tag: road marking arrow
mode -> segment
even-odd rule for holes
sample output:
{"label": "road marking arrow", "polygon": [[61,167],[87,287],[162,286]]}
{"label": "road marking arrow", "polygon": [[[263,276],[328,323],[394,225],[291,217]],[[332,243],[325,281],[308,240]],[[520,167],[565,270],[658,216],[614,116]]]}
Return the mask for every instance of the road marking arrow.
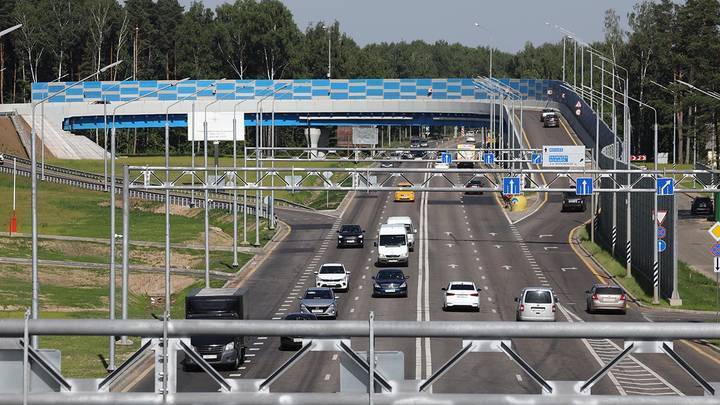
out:
{"label": "road marking arrow", "polygon": [[506,270],[509,270],[513,267],[509,265],[504,265],[500,267]]}
{"label": "road marking arrow", "polygon": [[448,266],[452,268],[453,269],[457,268],[459,266],[456,264],[449,264]]}
{"label": "road marking arrow", "polygon": [[553,237],[553,235],[551,234],[540,234],[539,237],[541,239],[545,237]]}
{"label": "road marking arrow", "polygon": [[560,269],[564,272],[568,270],[577,270],[577,268],[575,267],[564,267]]}
{"label": "road marking arrow", "polygon": [[548,247],[544,247],[544,249],[545,251],[553,249],[558,249],[558,247],[554,246],[550,246]]}

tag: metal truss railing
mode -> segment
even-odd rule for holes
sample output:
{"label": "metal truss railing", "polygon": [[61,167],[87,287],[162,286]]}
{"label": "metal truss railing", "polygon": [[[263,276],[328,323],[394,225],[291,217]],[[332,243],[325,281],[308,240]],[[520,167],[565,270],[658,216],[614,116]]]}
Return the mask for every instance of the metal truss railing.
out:
{"label": "metal truss railing", "polygon": [[[563,323],[531,324],[496,321],[468,322],[435,321],[431,322],[396,321],[374,321],[372,313],[368,321],[308,321],[304,322],[253,320],[173,320],[163,317],[161,322],[150,320],[104,320],[88,319],[66,320],[0,320],[0,337],[12,337],[42,335],[80,335],[87,336],[128,335],[149,337],[140,352],[155,351],[156,389],[154,393],[110,393],[108,381],[118,377],[117,373],[106,379],[83,383],[68,379],[70,385],[52,394],[25,392],[29,404],[171,403],[182,404],[265,404],[286,402],[296,404],[389,404],[412,403],[434,404],[519,403],[554,404],[581,403],[608,404],[716,404],[718,400],[718,382],[709,382],[673,349],[673,341],[680,339],[720,339],[720,324],[623,322]],[[227,379],[210,367],[188,343],[187,337],[208,335],[265,336],[301,336],[302,348],[264,379]],[[704,396],[672,396],[668,397],[591,395],[590,389],[623,358],[633,353],[666,354],[703,388]],[[554,381],[546,379],[514,349],[512,339],[624,339],[624,349],[586,381]],[[504,353],[541,387],[541,394],[433,394],[430,387],[469,353]],[[417,338],[463,338],[461,349],[425,380],[393,380],[386,377],[367,359],[373,359],[374,342],[376,338]],[[270,385],[310,351],[322,352],[333,351],[346,355],[366,379],[367,393],[270,393]],[[211,387],[204,393],[178,393],[176,368],[180,351],[190,358],[221,388]],[[371,344],[367,358],[351,348],[351,338],[366,338]],[[23,403],[22,394],[0,395],[0,404]]]}
{"label": "metal truss railing", "polygon": [[[162,190],[202,190],[206,189],[219,191],[242,190],[329,191],[388,191],[451,192],[465,191],[468,184],[472,179],[481,179],[483,186],[473,190],[504,193],[502,178],[519,178],[521,187],[515,191],[532,192],[574,192],[577,188],[576,180],[581,177],[592,179],[592,189],[594,193],[654,193],[658,191],[655,186],[659,179],[671,178],[675,193],[697,193],[720,192],[719,172],[703,170],[654,170],[624,169],[620,170],[584,169],[482,168],[469,169],[407,168],[314,168],[302,167],[280,168],[245,167],[235,168],[209,168],[130,166],[129,169],[135,176],[129,189]],[[218,172],[212,182],[206,182],[201,174],[206,171]],[[620,178],[628,175],[635,179],[628,183]],[[691,182],[698,187],[686,187]],[[245,180],[250,173],[252,179]],[[539,180],[540,175],[545,181]],[[713,182],[705,183],[709,179]]]}

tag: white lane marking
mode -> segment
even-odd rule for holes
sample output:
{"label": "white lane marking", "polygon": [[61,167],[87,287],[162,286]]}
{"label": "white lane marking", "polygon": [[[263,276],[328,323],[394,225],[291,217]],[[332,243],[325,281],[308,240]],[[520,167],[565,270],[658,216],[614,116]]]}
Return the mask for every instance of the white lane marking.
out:
{"label": "white lane marking", "polygon": [[364,275],[363,274],[362,279],[366,279],[366,275]]}
{"label": "white lane marking", "polygon": [[261,349],[259,348],[249,348],[250,351],[258,351]]}
{"label": "white lane marking", "polygon": [[243,375],[240,373],[235,373],[233,374],[229,374],[229,377],[239,377]]}
{"label": "white lane marking", "polygon": [[359,284],[358,289],[363,289],[363,287],[364,286],[360,285]]}
{"label": "white lane marking", "polygon": [[497,310],[493,308],[491,309],[492,313],[497,313]]}
{"label": "white lane marking", "polygon": [[355,299],[353,300],[358,301],[359,299],[359,297],[357,296],[353,298]]}
{"label": "white lane marking", "polygon": [[355,312],[355,308],[351,308],[350,311],[350,313],[354,313]]}
{"label": "white lane marking", "polygon": [[253,345],[257,346],[262,345],[265,343],[263,342],[254,342]]}
{"label": "white lane marking", "polygon": [[522,376],[520,374],[516,374],[516,378],[518,382],[522,382],[523,380]]}
{"label": "white lane marking", "polygon": [[491,297],[487,297],[488,301],[491,302],[493,301]]}
{"label": "white lane marking", "polygon": [[243,367],[239,367],[238,369],[240,370],[244,370],[248,367],[241,366]]}
{"label": "white lane marking", "polygon": [[324,377],[325,382],[326,381],[329,381],[331,377],[331,375],[330,374],[326,374]]}
{"label": "white lane marking", "polygon": [[487,277],[483,275],[482,274],[481,279],[485,280],[486,278]]}
{"label": "white lane marking", "polygon": [[266,336],[261,336],[256,338],[259,340],[266,340],[269,338]]}
{"label": "white lane marking", "polygon": [[246,357],[254,357],[257,355],[255,354],[245,354]]}
{"label": "white lane marking", "polygon": [[333,354],[331,359],[333,360],[331,361],[337,361],[338,357],[338,354]]}
{"label": "white lane marking", "polygon": [[279,320],[282,318],[280,317],[273,317],[270,319],[275,320]]}

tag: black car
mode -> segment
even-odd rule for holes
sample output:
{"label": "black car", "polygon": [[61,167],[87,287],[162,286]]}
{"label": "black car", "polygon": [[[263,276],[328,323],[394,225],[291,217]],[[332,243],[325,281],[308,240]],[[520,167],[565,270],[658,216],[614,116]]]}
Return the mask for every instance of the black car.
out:
{"label": "black car", "polygon": [[544,108],[540,116],[540,121],[543,122],[544,122],[546,116],[555,112],[553,109],[549,108]]}
{"label": "black car", "polygon": [[573,192],[563,192],[563,198],[561,212],[573,211],[577,211],[584,212],[586,208],[585,207],[585,201],[583,197],[578,195]]}
{"label": "black car", "polygon": [[407,297],[407,280],[409,276],[404,275],[403,271],[399,269],[381,269],[376,275],[371,278],[374,280],[373,287],[373,297],[390,296],[394,296]]}
{"label": "black car", "polygon": [[544,120],[544,126],[545,128],[552,127],[558,127],[559,125],[559,119],[556,113],[549,113],[551,114],[546,114]]}
{"label": "black car", "polygon": [[710,216],[714,214],[714,204],[712,199],[708,197],[697,197],[693,199],[691,207],[691,215],[697,215]]}
{"label": "black car", "polygon": [[[298,350],[302,347],[302,343],[295,339],[299,339],[296,337],[281,336],[280,341],[280,350]],[[285,316],[284,320],[317,320],[316,316],[312,314],[304,313],[296,312],[298,313],[291,313]]]}
{"label": "black car", "polygon": [[413,148],[417,148],[421,147],[421,139],[417,138],[413,138],[410,142],[410,147]]}
{"label": "black car", "polygon": [[479,189],[484,186],[482,180],[478,178],[473,178],[465,185],[466,189],[465,194],[468,195],[482,195],[483,191]]}
{"label": "black car", "polygon": [[365,231],[359,225],[351,224],[345,224],[347,225],[342,225],[338,231],[337,242],[337,247],[364,247],[364,235]]}

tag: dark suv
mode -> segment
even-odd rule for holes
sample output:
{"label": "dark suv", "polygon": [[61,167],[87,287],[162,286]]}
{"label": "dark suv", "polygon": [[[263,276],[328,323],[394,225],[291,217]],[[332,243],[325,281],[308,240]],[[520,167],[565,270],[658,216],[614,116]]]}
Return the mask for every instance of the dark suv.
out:
{"label": "dark suv", "polygon": [[578,195],[573,192],[565,192],[564,191],[561,212],[576,211],[585,212],[585,201],[583,197]]}
{"label": "dark suv", "polygon": [[346,247],[350,246],[355,247],[364,247],[364,235],[365,231],[358,225],[350,224],[342,225],[338,231],[337,242],[337,247]]}
{"label": "dark suv", "polygon": [[697,215],[710,216],[714,214],[714,207],[713,200],[708,197],[697,197],[692,200],[691,213],[693,215]]}
{"label": "dark suv", "polygon": [[559,119],[556,113],[549,113],[551,114],[546,114],[543,123],[544,121],[544,126],[545,128],[552,127],[558,127],[559,125]]}

